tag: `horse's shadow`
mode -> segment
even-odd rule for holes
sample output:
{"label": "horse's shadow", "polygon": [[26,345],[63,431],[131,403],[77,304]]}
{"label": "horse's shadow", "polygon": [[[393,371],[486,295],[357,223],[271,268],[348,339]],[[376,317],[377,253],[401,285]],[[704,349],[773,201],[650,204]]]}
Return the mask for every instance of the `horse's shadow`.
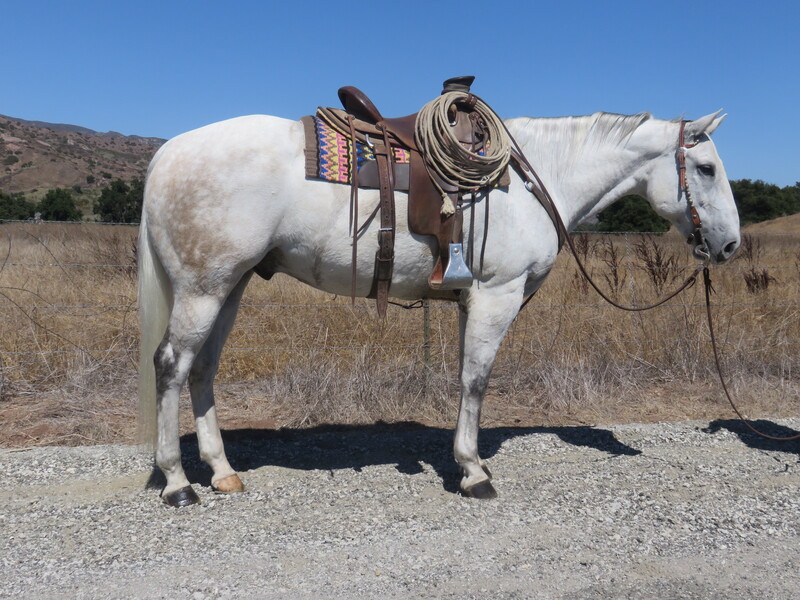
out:
{"label": "horse's shadow", "polygon": [[[709,423],[708,427],[701,429],[706,433],[713,434],[723,429],[727,430],[737,435],[743,443],[749,447],[760,450],[788,452],[800,456],[800,439],[785,441],[769,439],[756,434],[739,419],[719,419]],[[797,430],[766,420],[761,419],[749,422],[754,428],[768,435],[775,437],[790,437],[798,434]]]}
{"label": "horse's shadow", "polygon": [[[415,474],[423,472],[423,463],[429,464],[441,479],[444,490],[455,493],[459,490],[460,471],[453,458],[453,430],[428,426],[412,422],[388,424],[381,422],[369,425],[326,426],[304,429],[244,429],[223,431],[226,453],[232,467],[239,472],[266,466],[278,466],[292,469],[333,471],[341,469],[361,470],[369,466],[393,464],[399,473]],[[552,433],[568,444],[592,448],[616,456],[622,455],[635,456],[642,452],[621,442],[608,430],[585,426],[571,427],[506,427],[488,428],[481,431],[479,449],[482,458],[493,457],[505,441],[519,436]],[[199,458],[196,434],[188,434],[181,437],[183,464],[190,482],[210,486],[211,471]],[[163,487],[166,481],[155,466],[147,487]]]}

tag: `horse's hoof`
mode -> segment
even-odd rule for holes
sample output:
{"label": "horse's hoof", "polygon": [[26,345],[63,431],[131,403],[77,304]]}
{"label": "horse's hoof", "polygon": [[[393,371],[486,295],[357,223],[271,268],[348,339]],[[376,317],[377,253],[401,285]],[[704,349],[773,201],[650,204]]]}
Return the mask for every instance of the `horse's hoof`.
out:
{"label": "horse's hoof", "polygon": [[245,488],[241,480],[237,474],[233,474],[211,484],[215,492],[227,494],[232,493],[243,492]]}
{"label": "horse's hoof", "polygon": [[486,480],[478,483],[466,489],[462,490],[462,494],[466,497],[481,499],[493,499],[497,497],[497,493],[490,481]]}
{"label": "horse's hoof", "polygon": [[170,506],[175,507],[183,507],[195,504],[200,504],[200,499],[191,486],[186,486],[162,497],[163,501]]}

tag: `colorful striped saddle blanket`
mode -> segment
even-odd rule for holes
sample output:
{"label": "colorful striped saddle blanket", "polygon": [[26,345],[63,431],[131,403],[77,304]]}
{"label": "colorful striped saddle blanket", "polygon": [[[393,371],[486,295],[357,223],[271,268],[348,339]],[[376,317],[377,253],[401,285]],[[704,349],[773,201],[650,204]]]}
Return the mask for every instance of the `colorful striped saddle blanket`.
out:
{"label": "colorful striped saddle blanket", "polygon": [[[358,187],[376,189],[380,187],[378,168],[376,159],[369,144],[353,140],[349,136],[327,121],[319,111],[316,115],[304,117],[300,120],[304,123],[305,136],[306,177],[331,182],[352,185],[354,170],[358,169]],[[409,187],[410,150],[398,145],[392,147],[395,166],[395,190],[407,191]]]}

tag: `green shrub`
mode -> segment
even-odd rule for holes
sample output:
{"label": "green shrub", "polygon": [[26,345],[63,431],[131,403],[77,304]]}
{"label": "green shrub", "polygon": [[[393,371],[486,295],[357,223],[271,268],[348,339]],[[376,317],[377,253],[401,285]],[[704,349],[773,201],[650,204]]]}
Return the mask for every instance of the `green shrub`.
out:
{"label": "green shrub", "polygon": [[144,186],[144,182],[140,179],[133,180],[129,185],[118,178],[108,186],[103,188],[99,199],[94,203],[93,210],[103,222],[134,223],[139,223],[142,209]]}
{"label": "green shrub", "polygon": [[21,195],[12,195],[0,192],[0,220],[25,220],[33,217],[36,208],[34,204],[25,200]]}
{"label": "green shrub", "polygon": [[62,188],[49,190],[39,204],[37,209],[41,214],[42,219],[53,221],[79,221],[83,218],[75,203],[70,191]]}

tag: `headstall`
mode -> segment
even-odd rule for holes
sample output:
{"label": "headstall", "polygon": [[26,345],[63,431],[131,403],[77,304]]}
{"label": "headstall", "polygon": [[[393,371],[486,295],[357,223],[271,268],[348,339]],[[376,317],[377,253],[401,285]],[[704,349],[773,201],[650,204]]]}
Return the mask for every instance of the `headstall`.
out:
{"label": "headstall", "polygon": [[710,259],[708,248],[702,233],[702,225],[699,214],[691,196],[686,175],[686,164],[685,153],[687,149],[696,146],[697,142],[690,144],[685,144],[685,130],[686,120],[682,120],[680,124],[679,133],[678,144],[676,152],[676,158],[679,175],[679,191],[686,199],[688,206],[691,219],[694,229],[687,241],[695,244],[693,252],[696,258],[706,261]]}

